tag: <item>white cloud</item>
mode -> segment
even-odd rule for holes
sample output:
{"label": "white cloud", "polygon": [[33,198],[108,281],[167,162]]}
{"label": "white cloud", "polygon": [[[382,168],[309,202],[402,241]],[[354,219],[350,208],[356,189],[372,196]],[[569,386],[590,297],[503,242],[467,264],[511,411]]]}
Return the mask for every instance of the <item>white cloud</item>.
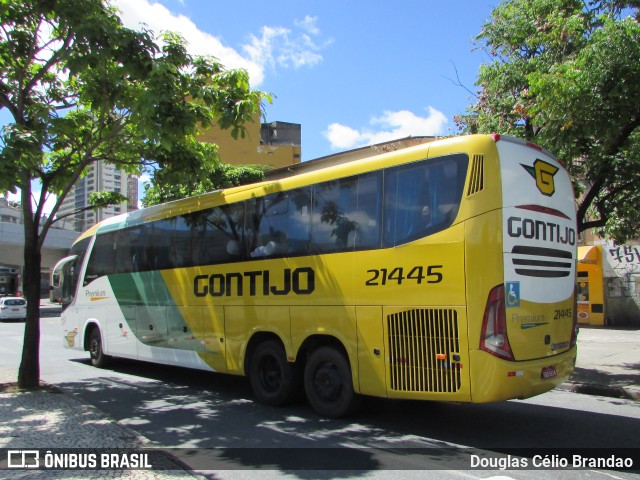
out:
{"label": "white cloud", "polygon": [[303,20],[294,21],[294,25],[303,32],[293,31],[287,28],[264,26],[261,30],[260,36],[250,35],[250,43],[242,47],[250,59],[256,63],[269,66],[273,68],[277,67],[298,69],[304,67],[312,67],[323,61],[323,55],[319,52],[332,43],[331,39],[319,43],[311,36],[320,36],[320,30],[316,27],[317,17],[306,16]]}
{"label": "white cloud", "polygon": [[316,26],[318,18],[319,17],[306,15],[303,20],[295,20],[294,23],[295,26],[305,30],[310,34],[316,36],[320,34],[320,29]]}
{"label": "white cloud", "polygon": [[370,123],[373,128],[357,130],[348,126],[333,122],[324,133],[325,137],[330,141],[332,150],[347,149],[380,143],[410,136],[428,136],[444,134],[448,121],[445,115],[432,107],[427,107],[428,115],[424,117],[419,116],[407,110],[395,111],[385,111],[382,116],[371,118]]}
{"label": "white cloud", "polygon": [[317,17],[307,16],[302,20],[294,22],[295,27],[301,31],[295,31],[282,27],[263,26],[258,36],[250,34],[248,44],[242,46],[242,53],[231,47],[223,44],[220,38],[203,31],[189,17],[172,13],[168,8],[151,0],[112,0],[113,5],[121,11],[121,17],[125,26],[135,29],[145,25],[156,34],[166,31],[178,32],[187,41],[189,53],[196,55],[208,55],[216,57],[226,68],[243,68],[249,72],[252,87],[259,86],[265,79],[265,67],[301,68],[315,66],[324,59],[319,52],[332,41],[327,41],[322,44],[316,43],[312,37],[320,35],[320,30],[316,27]]}
{"label": "white cloud", "polygon": [[145,25],[156,34],[166,31],[178,32],[186,40],[188,51],[194,55],[207,55],[216,57],[226,68],[245,68],[249,73],[252,85],[256,86],[262,83],[264,79],[264,70],[263,66],[243,56],[234,49],[223,44],[219,38],[201,30],[192,20],[183,15],[176,15],[164,6],[149,0],[112,0],[114,5],[121,11],[121,17],[124,25],[133,29],[139,29],[141,25]]}
{"label": "white cloud", "polygon": [[362,142],[362,134],[356,130],[344,125],[337,123],[329,124],[328,130],[323,134],[330,140],[332,149],[345,149],[352,148],[356,145]]}

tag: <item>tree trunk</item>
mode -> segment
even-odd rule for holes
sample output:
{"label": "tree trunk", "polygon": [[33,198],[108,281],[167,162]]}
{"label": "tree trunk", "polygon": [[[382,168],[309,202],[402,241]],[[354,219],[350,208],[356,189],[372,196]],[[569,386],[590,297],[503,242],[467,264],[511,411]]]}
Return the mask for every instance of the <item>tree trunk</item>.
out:
{"label": "tree trunk", "polygon": [[25,235],[23,281],[24,294],[27,301],[27,315],[24,335],[22,356],[18,374],[18,387],[22,389],[34,389],[39,388],[40,376],[39,348],[40,344],[40,293],[41,247],[39,246],[37,232],[34,232],[33,223],[25,220]]}

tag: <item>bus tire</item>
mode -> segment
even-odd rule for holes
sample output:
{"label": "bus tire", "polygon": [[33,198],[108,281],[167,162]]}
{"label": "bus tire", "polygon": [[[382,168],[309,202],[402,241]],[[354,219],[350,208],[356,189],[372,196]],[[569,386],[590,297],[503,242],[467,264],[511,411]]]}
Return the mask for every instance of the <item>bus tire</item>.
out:
{"label": "bus tire", "polygon": [[323,346],[312,352],[306,364],[304,375],[304,385],[307,398],[313,409],[320,415],[332,418],[339,418],[353,413],[359,405],[361,399],[354,391],[350,365],[347,359],[341,352],[330,346]]}
{"label": "bus tire", "polygon": [[102,342],[100,329],[98,327],[94,327],[91,331],[89,339],[89,351],[91,363],[94,366],[98,368],[103,368],[107,366],[111,358],[104,354],[102,346]]}
{"label": "bus tire", "polygon": [[249,378],[254,394],[260,403],[272,406],[280,406],[290,402],[294,397],[299,389],[299,376],[296,365],[287,361],[284,349],[277,341],[269,340],[259,344],[250,357]]}

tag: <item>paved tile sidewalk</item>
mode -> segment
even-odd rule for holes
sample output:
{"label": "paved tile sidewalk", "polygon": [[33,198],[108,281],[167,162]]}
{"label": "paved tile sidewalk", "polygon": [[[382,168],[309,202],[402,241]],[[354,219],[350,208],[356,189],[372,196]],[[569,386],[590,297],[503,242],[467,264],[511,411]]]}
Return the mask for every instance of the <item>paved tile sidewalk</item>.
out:
{"label": "paved tile sidewalk", "polygon": [[[128,449],[144,447],[148,441],[135,432],[112,421],[96,408],[82,403],[74,397],[54,388],[49,388],[28,392],[17,392],[15,389],[16,371],[0,371],[0,448],[18,449],[76,448],[99,449],[109,448]],[[168,468],[175,464],[175,470],[130,470],[108,471],[104,470],[86,471],[42,470],[38,471],[22,470],[18,471],[0,470],[0,478],[15,479],[57,479],[124,478],[138,480],[161,480],[168,479],[183,480],[201,478],[181,469],[180,465],[167,456]]]}

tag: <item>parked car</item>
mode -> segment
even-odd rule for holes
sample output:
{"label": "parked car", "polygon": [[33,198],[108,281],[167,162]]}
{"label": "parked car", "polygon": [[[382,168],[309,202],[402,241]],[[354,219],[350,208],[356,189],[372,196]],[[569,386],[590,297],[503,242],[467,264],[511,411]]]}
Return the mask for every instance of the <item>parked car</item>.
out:
{"label": "parked car", "polygon": [[27,311],[27,302],[24,298],[16,297],[4,297],[0,299],[0,320],[11,319],[26,319]]}

